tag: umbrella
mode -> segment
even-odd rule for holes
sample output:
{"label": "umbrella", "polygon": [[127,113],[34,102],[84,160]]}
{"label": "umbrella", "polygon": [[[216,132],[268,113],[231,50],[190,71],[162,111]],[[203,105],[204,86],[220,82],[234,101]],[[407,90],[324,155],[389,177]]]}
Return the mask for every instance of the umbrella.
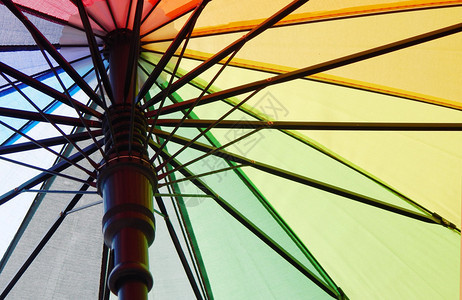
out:
{"label": "umbrella", "polygon": [[459,293],[460,269],[461,127],[460,79],[461,47],[461,1],[291,1],[112,1],[53,1],[3,0],[0,62],[2,191],[1,202],[2,225],[1,298],[24,299],[109,299],[109,289],[121,299],[143,299],[148,296],[163,299],[456,299]]}

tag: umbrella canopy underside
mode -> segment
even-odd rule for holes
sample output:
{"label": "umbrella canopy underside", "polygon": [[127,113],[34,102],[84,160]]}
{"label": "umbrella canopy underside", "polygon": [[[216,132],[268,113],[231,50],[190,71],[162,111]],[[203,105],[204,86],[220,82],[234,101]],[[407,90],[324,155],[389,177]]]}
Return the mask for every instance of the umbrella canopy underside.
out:
{"label": "umbrella canopy underside", "polygon": [[[100,223],[104,214],[96,182],[107,161],[113,131],[104,115],[122,92],[129,100],[127,112],[141,110],[149,128],[142,140],[157,181],[154,191],[155,239],[149,250],[149,267],[155,282],[148,299],[458,299],[460,288],[460,241],[462,182],[462,100],[460,68],[462,64],[462,1],[384,0],[326,1],[229,1],[221,0],[129,1],[101,0],[87,1],[13,0],[0,4],[0,189],[0,256],[0,293],[14,299],[108,299],[106,281],[111,269],[111,253],[105,245]],[[125,86],[114,87],[116,68],[109,58],[118,34],[141,37],[131,40]]]}

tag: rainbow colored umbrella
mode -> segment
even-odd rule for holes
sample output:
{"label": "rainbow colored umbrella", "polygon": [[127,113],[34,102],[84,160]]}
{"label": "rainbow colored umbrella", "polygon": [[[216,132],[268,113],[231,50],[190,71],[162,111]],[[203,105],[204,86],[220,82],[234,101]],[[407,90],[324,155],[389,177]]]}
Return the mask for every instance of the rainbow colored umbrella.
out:
{"label": "rainbow colored umbrella", "polygon": [[0,6],[0,95],[1,225],[0,298],[15,299],[129,299],[453,299],[459,298],[462,153],[462,97],[460,69],[462,62],[462,1],[382,0],[328,1],[191,1],[65,0],[57,1],[3,0]]}

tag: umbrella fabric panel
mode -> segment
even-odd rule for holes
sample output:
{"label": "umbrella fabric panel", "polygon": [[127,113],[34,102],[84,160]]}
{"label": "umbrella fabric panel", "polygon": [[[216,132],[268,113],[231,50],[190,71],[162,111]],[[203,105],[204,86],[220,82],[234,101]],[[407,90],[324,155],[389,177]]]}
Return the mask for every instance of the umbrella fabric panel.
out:
{"label": "umbrella fabric panel", "polygon": [[[128,1],[83,1],[87,12],[91,17],[91,25],[97,33],[104,34],[120,28],[124,28],[133,29],[133,23],[136,7],[136,2]],[[159,1],[144,1],[143,6],[143,20],[140,31],[141,35],[147,34],[153,30],[164,25],[195,8],[201,1],[195,0]],[[63,11],[63,17],[66,16],[65,20],[67,20],[72,24],[82,28],[82,23],[76,10],[74,13],[68,16]],[[149,16],[144,20],[144,18],[149,12]]]}
{"label": "umbrella fabric panel", "polygon": [[[155,29],[165,26],[163,25],[170,22],[170,21],[179,17],[187,12],[191,11],[199,5],[201,1],[195,0],[177,0],[167,2],[159,1],[155,11],[146,19],[144,27],[141,32],[142,35],[148,34],[150,32],[155,28]],[[149,6],[145,8],[145,13],[146,11]],[[167,25],[168,28],[172,25]]]}
{"label": "umbrella fabric panel", "polygon": [[[73,88],[68,91],[72,97],[77,92],[75,83],[68,75],[62,72],[62,70],[54,60],[48,56],[49,64],[40,51],[34,40],[28,31],[24,26],[5,6],[1,6],[2,14],[4,17],[5,26],[2,26],[3,34],[1,35],[2,43],[7,48],[3,49],[0,55],[1,62],[14,69],[41,82],[57,91],[63,91],[63,88],[55,76],[54,72],[50,69],[50,63],[59,77],[66,89]],[[17,92],[16,88],[12,87],[4,77],[0,78],[1,89],[1,93],[5,102],[4,107],[37,112],[35,108],[21,95]],[[39,107],[49,113],[56,109],[60,103],[55,100],[51,97],[35,89],[18,82],[15,78],[9,77],[9,79]],[[26,15],[31,21],[50,42],[60,48],[59,43],[64,26],[26,13]],[[87,74],[92,67],[89,63],[82,64],[79,60],[83,56],[89,53],[87,49],[83,54],[80,50],[79,56],[68,56],[70,62],[74,69],[88,81],[94,79],[92,75]],[[8,119],[10,124],[17,128],[26,124],[26,120],[16,119]],[[22,129],[26,132],[36,123],[30,122],[29,127]]]}
{"label": "umbrella fabric panel", "polygon": [[[13,45],[17,46],[36,45],[36,44],[33,38],[21,22],[10,12],[8,8],[3,5],[0,8],[0,12],[2,15],[2,21],[0,44],[3,46],[9,46]],[[50,42],[54,44],[58,42],[64,25],[57,24],[25,12],[27,17],[33,24],[39,28],[43,35],[44,35],[48,38]]]}
{"label": "umbrella fabric panel", "polygon": [[[38,78],[45,78],[53,76],[49,70],[50,67],[44,59],[42,53],[39,51],[31,51],[23,50],[25,51],[5,52],[1,52],[0,56],[1,62],[18,70],[25,74],[33,76],[39,74],[41,77]],[[9,82],[2,77],[0,80],[1,87],[5,87]],[[52,62],[53,66],[60,70],[56,63]]]}
{"label": "umbrella fabric panel", "polygon": [[62,20],[66,20],[72,15],[77,13],[77,9],[75,5],[71,1],[65,0],[56,1],[48,0],[33,1],[29,0],[15,0],[14,2],[18,4],[52,16],[58,18]]}
{"label": "umbrella fabric panel", "polygon": [[[315,191],[311,194],[306,187],[299,187],[295,184],[288,184],[280,179],[267,178],[264,183],[267,187],[268,180],[274,186],[284,184],[287,189],[283,193],[273,188],[262,189],[271,202],[292,227],[339,285],[352,300],[379,296],[385,299],[456,299],[459,291],[460,235],[445,228],[426,224],[372,208],[367,207]],[[253,180],[257,186],[261,186],[263,182],[257,177]],[[299,196],[302,189],[306,196]],[[252,171],[249,176],[254,175]]]}
{"label": "umbrella fabric panel", "polygon": [[[42,54],[35,47],[35,41],[23,25],[3,4],[0,8],[0,12],[2,16],[0,34],[0,40],[1,48],[0,56],[1,62],[11,66],[28,75],[32,75],[49,69],[49,66],[43,58]],[[29,19],[34,23],[49,40],[53,44],[58,43],[62,32],[63,26],[39,18],[32,15],[26,14]],[[0,86],[7,83],[4,78],[0,78]],[[33,48],[28,49],[29,45]]]}
{"label": "umbrella fabric panel", "polygon": [[[207,9],[197,23],[197,28],[213,27],[217,28],[225,24],[229,26],[246,28],[247,26],[254,25],[253,20],[263,20],[288,5],[291,1],[285,1],[281,0],[268,2],[260,0],[253,0],[243,3],[234,1],[218,0],[208,4]],[[335,1],[310,0],[293,12],[297,16],[306,14],[312,19],[320,18],[318,16],[328,16],[331,18],[336,18],[344,16],[357,15],[372,13],[392,11],[399,9],[410,9],[422,6],[432,6],[446,4],[457,4],[457,1],[440,1],[437,3],[430,1],[419,1],[373,0]],[[223,11],[228,12],[223,15]],[[288,17],[285,20],[292,18]]]}
{"label": "umbrella fabric panel", "polygon": [[[82,23],[78,15],[78,10],[77,6],[70,1],[65,0],[57,2],[48,0],[40,1],[18,0],[14,2],[26,8],[26,10],[29,10],[33,13],[39,15],[44,19],[48,19],[54,22],[66,25],[79,26],[82,28]],[[100,33],[104,30],[93,20],[90,20],[91,26]]]}
{"label": "umbrella fabric panel", "polygon": [[[211,279],[212,290],[216,298],[263,299],[289,297],[293,299],[305,299],[311,297],[310,299],[331,299],[327,294],[283,260],[269,248],[250,234],[247,230],[242,228],[239,223],[234,226],[229,223],[219,225],[227,216],[221,212],[221,208],[217,206],[215,210],[206,209],[205,211],[213,212],[214,218],[206,224],[196,224],[195,231],[203,257],[207,258],[205,267]],[[212,233],[217,239],[211,242],[205,237]],[[217,255],[217,250],[224,245],[226,250]],[[197,221],[198,216],[191,216],[193,221]],[[235,281],[239,276],[241,280]],[[209,231],[215,229],[213,233]],[[237,225],[241,228],[236,229]],[[208,228],[206,232],[204,227]]]}
{"label": "umbrella fabric panel", "polygon": [[[362,51],[444,27],[459,23],[460,8],[445,8],[397,14],[365,17],[308,24],[293,25],[271,29],[251,40],[237,53],[236,58],[249,60],[258,67],[266,64],[298,68],[302,68]],[[329,71],[328,73],[350,79],[359,80],[372,86],[378,85],[406,91],[411,94],[420,94],[439,97],[453,102],[460,98],[458,87],[460,83],[453,64],[461,59],[457,50],[461,42],[459,34],[385,55],[377,59],[373,59]],[[244,33],[225,34],[193,38],[188,45],[189,50],[196,50],[207,53],[216,53],[222,46],[240,38]],[[436,79],[441,80],[441,84],[431,84]],[[446,55],[438,56],[443,50]],[[432,63],[438,60],[438,64]],[[398,66],[393,68],[388,66]]]}
{"label": "umbrella fabric panel", "polygon": [[[156,232],[155,241],[149,249],[149,255],[150,267],[154,280],[154,286],[149,295],[150,299],[193,299],[195,296],[181,264],[171,239],[166,228],[164,219],[160,215],[156,215]],[[186,245],[182,236],[179,223],[176,219],[173,206],[169,199],[165,199],[165,204],[169,212],[170,220],[174,226],[177,234],[178,235],[185,253],[187,253]],[[190,258],[188,261],[191,267],[192,265]]]}
{"label": "umbrella fabric panel", "polygon": [[[357,261],[349,276],[341,275],[346,280],[339,285],[345,290],[344,285],[352,290],[346,294],[361,297],[371,297],[376,289],[381,289],[380,294],[391,299],[398,297],[403,293],[407,293],[411,297],[428,293],[434,297],[453,297],[458,290],[458,269],[459,235],[444,228],[433,225],[428,225],[370,207],[363,206],[345,199],[340,200],[319,191],[308,191],[297,184],[288,184],[284,179],[268,177],[250,169],[247,173],[262,191],[279,211],[288,211],[283,216],[291,225],[300,230],[299,234],[315,255],[337,250],[338,255],[328,254],[322,265],[329,264],[333,265],[330,274],[335,274],[334,268],[341,273],[345,270],[339,266]],[[366,278],[371,290],[359,288],[353,283],[359,278]],[[451,272],[454,278],[453,283],[439,280],[440,272]],[[427,262],[437,260],[438,270],[428,269]],[[416,286],[416,290],[406,291],[408,284]],[[421,293],[422,287],[428,285],[432,288]],[[368,247],[362,248],[363,240],[367,240]],[[208,200],[197,201],[199,207]],[[396,247],[382,247],[385,243]],[[392,291],[385,292],[392,285]],[[397,273],[401,276],[390,275]],[[386,276],[387,280],[380,276]]]}
{"label": "umbrella fabric panel", "polygon": [[[49,114],[54,112],[57,113],[56,109],[60,107],[62,103],[57,101],[53,98],[25,85],[19,85],[18,87],[30,100],[25,99],[16,89],[11,87],[4,90],[2,98],[7,102],[2,107],[10,109],[39,113],[37,109],[28,102],[32,100],[35,105],[44,112]],[[37,125],[37,122],[29,121],[27,119],[4,117],[0,118],[16,129],[21,129],[23,133],[27,133],[33,126]],[[1,142],[4,142],[8,140],[8,143],[12,143],[14,139],[18,139],[21,135],[13,132],[11,129],[7,129],[4,125],[1,136]],[[49,78],[42,79],[44,83],[51,87],[61,90],[61,85],[54,76]],[[60,133],[49,124],[43,124],[44,128],[49,128],[49,131],[45,131],[41,138],[50,137],[60,135]],[[69,77],[61,73],[60,78],[66,87],[67,88],[72,87],[73,82]],[[64,110],[67,114],[76,116],[76,111],[67,105]],[[70,91],[71,96],[75,94],[76,90],[75,87]],[[84,68],[80,68],[81,71],[87,71],[89,67],[85,66]],[[66,126],[62,126],[63,130]],[[23,126],[27,124],[24,128]]]}
{"label": "umbrella fabric panel", "polygon": [[[262,201],[255,197],[247,186],[232,171],[228,171],[200,178],[208,185],[212,187],[213,191],[228,201],[231,205],[283,247],[287,251],[297,259],[319,278],[323,281],[322,276],[316,270],[289,238],[288,233],[283,231],[277,223],[259,202]],[[211,215],[211,213],[201,212],[202,203],[213,201],[210,197],[204,199],[185,196],[183,200],[192,221],[192,230],[204,231],[203,225],[198,225],[198,217],[191,216],[191,211],[200,213],[200,215]],[[208,157],[188,167],[195,174],[201,174],[226,167],[228,162],[218,157]],[[178,188],[182,193],[191,194],[203,194],[203,192],[190,181],[178,182]],[[209,245],[214,242],[204,238],[202,233],[198,233],[201,235],[197,239],[201,252],[204,257],[205,269],[209,274],[208,262],[211,255],[210,251],[203,251],[201,245]],[[182,153],[177,158],[184,163],[202,154],[191,149]],[[181,129],[177,132],[180,136],[184,136],[192,138],[199,133],[194,129]],[[179,147],[168,146],[170,153],[175,153]],[[207,140],[202,137],[199,142],[208,144]],[[217,280],[212,283],[212,291],[214,291]],[[230,247],[232,249],[238,249],[238,246]],[[212,270],[216,270],[217,266],[212,266]],[[227,281],[232,282],[231,277]],[[210,224],[210,221],[203,221]],[[217,206],[215,209],[221,210]],[[211,276],[212,280],[216,276]],[[221,274],[223,269],[228,268],[221,268]],[[205,227],[208,230],[209,225]],[[232,272],[226,275],[230,276]]]}
{"label": "umbrella fabric panel", "polygon": [[[12,299],[23,299],[33,295],[38,299],[79,298],[77,297],[95,298],[98,292],[101,264],[102,238],[100,221],[102,216],[100,206],[94,206],[68,214],[56,232],[18,282],[9,295]],[[43,195],[38,195],[29,210],[11,246],[13,251],[4,256],[2,261],[3,265],[1,280],[2,291],[13,277],[52,225],[60,216],[65,207],[74,196],[70,194],[51,193]],[[45,189],[56,191],[74,191],[79,189],[81,184],[65,178],[58,177],[46,183]],[[84,195],[75,208],[95,203],[101,198],[96,195]],[[72,167],[63,173],[75,176],[82,176],[80,171]],[[20,199],[15,198],[12,202]]]}
{"label": "umbrella fabric panel", "polygon": [[[381,176],[382,179],[413,199],[419,199],[419,203],[443,216],[460,227],[460,200],[460,188],[459,171],[462,164],[459,156],[452,154],[450,150],[439,150],[442,148],[434,148],[434,144],[427,143],[428,139],[435,141],[438,146],[449,144],[457,147],[462,134],[450,134],[444,133],[424,135],[420,134],[401,137],[398,145],[392,146],[392,142],[396,142],[397,138],[390,134],[367,134],[361,137],[361,142],[358,142],[356,149],[352,149],[349,145],[350,141],[358,139],[356,134],[349,133],[342,135],[333,133],[316,139],[322,141],[332,149],[343,152],[347,157],[361,165],[368,166],[368,170]],[[368,163],[378,157],[382,158],[381,162],[374,166]],[[405,167],[405,171],[400,171],[396,168],[389,169],[389,166],[400,166]],[[416,151],[418,147],[426,150]],[[362,137],[370,137],[363,141]],[[386,147],[377,147],[382,144]],[[354,151],[359,147],[360,151]]]}
{"label": "umbrella fabric panel", "polygon": [[[401,12],[448,7],[456,7],[461,5],[460,0],[431,1],[425,0],[411,0],[399,1],[393,0],[389,1],[377,0],[333,1],[326,2],[321,0],[311,0],[296,9],[293,13],[276,24],[279,26],[296,23],[305,23],[336,19],[352,18],[370,15],[390,14]],[[205,33],[205,31],[223,32],[236,31],[248,29],[257,25],[270,15],[286,6],[290,2],[284,1],[272,1],[271,4],[258,0],[246,1],[246,3],[233,2],[224,0],[219,0],[209,4],[203,15],[204,17],[198,20],[195,32]],[[220,16],[221,11],[228,11],[226,15]]]}
{"label": "umbrella fabric panel", "polygon": [[[242,173],[245,177],[245,172],[228,170],[202,177],[201,178],[215,193],[224,199],[233,207],[242,214],[277,243],[286,251],[292,255],[318,277],[322,280],[323,276],[311,264],[301,249],[298,248],[288,233],[266,207],[264,198],[259,199],[258,191],[254,191],[248,185],[252,183],[247,182],[240,177],[238,173]],[[225,159],[213,156],[204,159],[188,167],[191,172],[198,175],[212,171],[227,168],[229,165]],[[177,188],[184,193],[203,195],[204,192],[192,182],[187,180],[177,183]],[[215,201],[209,198],[199,198],[199,199],[184,197],[186,208],[194,209],[205,201]],[[179,161],[186,162],[202,154],[194,151],[189,151],[187,154],[179,155]],[[169,146],[170,151],[176,147]],[[175,177],[180,180],[183,177]],[[192,222],[193,230],[195,222]]]}
{"label": "umbrella fabric panel", "polygon": [[[84,297],[90,299],[96,298],[98,293],[101,261],[102,241],[100,226],[101,211],[100,207],[94,207],[81,212],[69,215],[58,230],[13,289],[7,299],[24,299],[34,295],[34,299],[61,299],[66,298],[70,299]],[[51,209],[49,205],[56,207],[63,208],[65,204],[61,201],[59,207],[56,201],[49,201],[43,200],[39,211],[37,211],[20,242],[14,251],[2,273],[2,291],[37,244],[38,241],[51,224],[59,215],[59,210]],[[39,222],[35,221],[37,217],[43,217]]]}

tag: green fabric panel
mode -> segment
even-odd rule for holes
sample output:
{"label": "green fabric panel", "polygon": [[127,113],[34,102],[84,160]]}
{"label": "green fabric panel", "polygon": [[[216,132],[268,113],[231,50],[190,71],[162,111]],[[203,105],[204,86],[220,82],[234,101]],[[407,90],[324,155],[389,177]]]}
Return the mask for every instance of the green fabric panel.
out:
{"label": "green fabric panel", "polygon": [[[224,172],[201,178],[207,185],[211,186],[214,191],[229,202],[267,234],[274,239],[306,266],[320,278],[322,277],[315,269],[281,227],[255,197],[249,189],[233,171]],[[189,169],[196,174],[201,174],[211,170],[223,168],[227,166],[226,162],[222,159],[214,156],[210,156],[192,165]],[[183,193],[194,194],[203,194],[203,192],[190,181],[184,181],[177,184]],[[213,199],[207,198],[184,197],[186,207],[193,207],[200,206],[205,202],[213,201]],[[181,161],[185,162],[202,154],[201,152],[189,149],[178,156]],[[182,135],[185,136],[198,133],[195,129],[183,129],[178,132]],[[176,149],[170,145],[168,150],[173,153]],[[195,225],[194,221],[191,221],[194,229]],[[199,139],[205,142],[204,138]],[[181,176],[176,177],[181,179]]]}
{"label": "green fabric panel", "polygon": [[243,226],[233,219],[215,203],[208,198],[202,198],[196,202],[190,201],[186,203],[193,226],[210,280],[215,299],[332,299],[328,295],[281,258],[271,249],[259,240]]}

